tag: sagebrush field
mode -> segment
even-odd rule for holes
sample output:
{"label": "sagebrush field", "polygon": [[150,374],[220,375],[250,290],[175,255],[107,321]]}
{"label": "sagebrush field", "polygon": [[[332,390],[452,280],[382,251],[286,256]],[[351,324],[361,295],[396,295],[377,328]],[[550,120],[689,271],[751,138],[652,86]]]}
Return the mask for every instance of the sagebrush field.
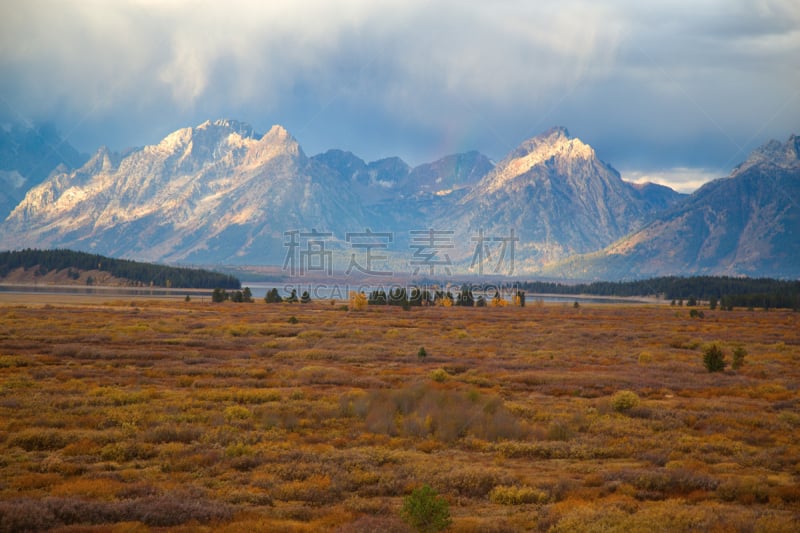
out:
{"label": "sagebrush field", "polygon": [[[400,512],[404,497],[426,483],[448,501],[453,531],[800,531],[800,314],[787,311],[704,311],[704,318],[690,317],[690,309],[663,305],[573,305],[530,303],[525,308],[424,308],[374,307],[348,312],[340,301],[305,304],[214,303],[141,299],[77,304],[0,304],[0,531],[46,530],[83,531],[406,531]],[[703,352],[715,342],[728,362],[723,372],[707,372]]]}

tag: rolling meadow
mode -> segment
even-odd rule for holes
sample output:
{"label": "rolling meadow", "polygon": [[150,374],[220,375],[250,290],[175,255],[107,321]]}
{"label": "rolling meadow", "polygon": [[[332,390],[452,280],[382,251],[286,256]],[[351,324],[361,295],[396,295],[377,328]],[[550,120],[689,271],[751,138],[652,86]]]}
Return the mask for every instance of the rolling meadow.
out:
{"label": "rolling meadow", "polygon": [[[795,532],[800,524],[800,313],[777,310],[691,310],[670,305],[618,304],[567,305],[529,301],[526,307],[368,307],[348,310],[347,302],[316,301],[309,304],[219,303],[157,299],[36,302],[34,296],[26,302],[0,302],[0,531],[410,531],[400,514],[405,497],[426,483],[449,504],[450,531],[710,531]],[[728,363],[721,372],[708,372],[703,358],[713,344]]]}

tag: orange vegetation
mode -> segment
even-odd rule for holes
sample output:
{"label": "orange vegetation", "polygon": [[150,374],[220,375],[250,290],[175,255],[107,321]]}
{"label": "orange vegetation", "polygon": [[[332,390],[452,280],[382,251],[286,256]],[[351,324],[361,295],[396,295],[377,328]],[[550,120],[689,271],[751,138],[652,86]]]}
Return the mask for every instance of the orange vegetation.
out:
{"label": "orange vegetation", "polygon": [[[780,311],[705,311],[705,319],[690,318],[688,309],[658,306],[532,304],[527,307],[447,308],[366,307],[355,313],[339,303],[290,304],[181,302],[154,299],[51,305],[0,305],[0,532],[86,526],[93,531],[145,531],[152,527],[207,531],[405,531],[400,515],[403,497],[426,482],[449,501],[453,531],[800,531],[800,314]],[[703,346],[716,341],[730,357],[737,346],[748,353],[740,369],[709,374],[703,366]]]}

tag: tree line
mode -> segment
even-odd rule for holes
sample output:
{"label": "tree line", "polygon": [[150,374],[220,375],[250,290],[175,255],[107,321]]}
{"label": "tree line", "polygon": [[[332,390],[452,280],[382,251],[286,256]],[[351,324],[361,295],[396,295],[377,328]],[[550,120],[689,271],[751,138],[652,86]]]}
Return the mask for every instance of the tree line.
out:
{"label": "tree line", "polygon": [[36,275],[44,275],[51,271],[68,270],[68,274],[75,280],[79,270],[100,270],[108,273],[114,277],[124,279],[147,286],[182,288],[198,288],[211,289],[216,288],[237,289],[241,287],[240,281],[233,276],[203,269],[176,267],[106,257],[101,255],[62,249],[47,250],[26,249],[18,251],[8,251],[0,252],[0,277],[6,277],[11,271],[21,268],[37,268]]}
{"label": "tree line", "polygon": [[[436,305],[470,307],[487,307],[487,300],[481,294],[476,298],[473,293],[473,288],[465,283],[455,295],[450,290],[437,290],[431,291],[414,287],[409,291],[401,287],[390,289],[388,293],[383,290],[375,290],[370,293],[367,301],[367,305],[383,305],[407,307]],[[511,301],[516,305],[524,307],[525,303],[525,292],[516,290]],[[498,302],[506,302],[500,296],[499,291],[495,291],[495,296],[489,301],[496,306],[502,305]]]}
{"label": "tree line", "polygon": [[775,279],[720,276],[705,276],[685,277],[669,276],[633,281],[607,282],[598,282],[575,284],[566,284],[554,282],[531,281],[516,283],[521,288],[532,293],[571,295],[583,294],[590,295],[623,297],[638,296],[656,296],[671,300],[697,299],[707,301],[720,301],[724,307],[741,307],[786,308],[800,310],[800,281]]}
{"label": "tree line", "polygon": [[[488,300],[481,295],[475,298],[471,287],[465,284],[455,295],[449,290],[430,290],[413,287],[408,290],[402,287],[390,289],[388,293],[384,290],[373,290],[369,294],[352,292],[350,296],[351,305],[359,309],[363,308],[368,305],[387,306],[398,306],[407,309],[414,307],[430,306],[497,307],[504,306],[509,303],[496,291],[493,298]],[[306,290],[298,299],[296,290],[292,290],[291,295],[285,298],[280,296],[276,287],[268,290],[264,298],[265,303],[311,303],[311,297]],[[525,307],[525,291],[515,291],[510,302],[519,307]],[[219,302],[231,299],[224,291],[215,289],[212,301]]]}

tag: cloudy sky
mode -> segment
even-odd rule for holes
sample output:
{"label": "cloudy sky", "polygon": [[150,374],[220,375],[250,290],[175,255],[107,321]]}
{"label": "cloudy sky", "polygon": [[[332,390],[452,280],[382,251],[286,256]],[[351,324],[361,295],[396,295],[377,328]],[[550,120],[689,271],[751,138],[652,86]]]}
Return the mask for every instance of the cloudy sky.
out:
{"label": "cloudy sky", "polygon": [[238,118],[265,132],[273,124],[283,124],[311,155],[333,147],[347,149],[368,160],[397,154],[412,165],[474,148],[498,160],[525,139],[556,125],[564,125],[631,180],[652,179],[689,191],[708,178],[724,176],[755,147],[774,137],[782,141],[800,130],[800,4],[795,0],[611,0],[604,2],[585,0],[530,1],[526,0],[285,0],[255,1],[111,0],[4,0],[0,6],[0,121],[52,121],[77,148],[90,153],[103,143],[117,150],[156,142],[175,129],[216,118]]}

